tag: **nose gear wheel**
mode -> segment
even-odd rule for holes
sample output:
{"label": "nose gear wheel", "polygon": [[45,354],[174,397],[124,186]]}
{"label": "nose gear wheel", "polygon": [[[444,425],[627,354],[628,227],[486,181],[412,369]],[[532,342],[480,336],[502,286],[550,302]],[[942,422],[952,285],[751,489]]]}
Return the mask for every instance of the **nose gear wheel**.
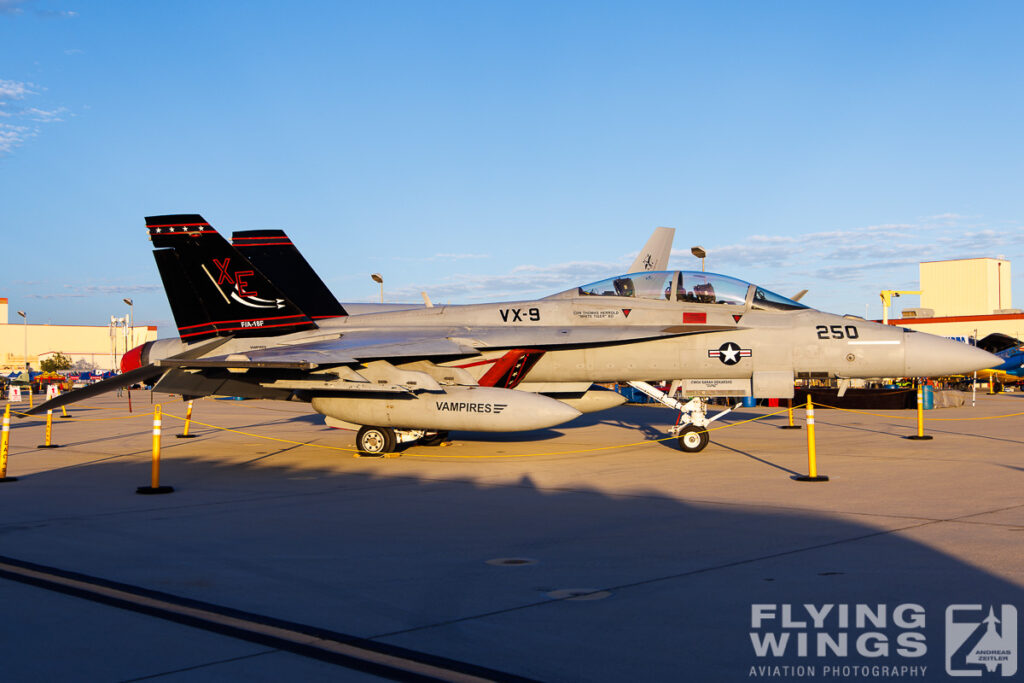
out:
{"label": "nose gear wheel", "polygon": [[692,425],[686,425],[680,432],[677,440],[682,451],[689,453],[696,453],[701,451],[707,446],[710,441],[710,434],[705,430]]}

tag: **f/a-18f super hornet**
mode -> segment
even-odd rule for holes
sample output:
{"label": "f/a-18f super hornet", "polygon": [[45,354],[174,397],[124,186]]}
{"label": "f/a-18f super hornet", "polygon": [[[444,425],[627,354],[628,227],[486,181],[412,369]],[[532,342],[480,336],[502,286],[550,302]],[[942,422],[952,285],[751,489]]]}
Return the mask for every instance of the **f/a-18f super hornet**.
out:
{"label": "f/a-18f super hornet", "polygon": [[[53,399],[28,412],[36,413],[134,382],[155,381],[153,390],[193,397],[216,395],[306,401],[320,414],[360,427],[356,446],[369,454],[391,451],[404,442],[437,443],[449,430],[508,431],[539,429],[564,423],[581,414],[575,406],[542,393],[546,386],[582,388],[578,404],[584,409],[595,382],[627,382],[681,412],[675,433],[683,450],[696,452],[708,445],[707,417],[707,395],[792,398],[795,378],[918,377],[967,373],[999,362],[991,353],[945,338],[818,311],[753,284],[722,275],[687,271],[636,272],[577,287],[537,300],[421,308],[358,314],[343,309],[316,320],[198,215],[171,215],[146,218],[154,253],[178,330],[178,337],[148,342],[124,354],[121,376]],[[678,401],[646,383],[651,380],[673,380],[690,400]]]}
{"label": "f/a-18f super hornet", "polygon": [[[275,229],[233,231],[231,244],[237,249],[290,300],[315,321],[355,314],[387,312],[432,306],[427,298],[427,304],[411,303],[342,303],[337,300],[283,230]],[[539,385],[521,383],[514,388],[530,391],[561,400],[583,412],[593,412],[621,405],[627,399],[619,393],[592,388],[591,383],[546,383]],[[670,258],[675,229],[657,226],[634,260],[629,272],[664,270]],[[358,425],[353,425],[325,415],[326,424],[335,427],[360,429]],[[442,435],[431,437],[431,441],[443,439]]]}

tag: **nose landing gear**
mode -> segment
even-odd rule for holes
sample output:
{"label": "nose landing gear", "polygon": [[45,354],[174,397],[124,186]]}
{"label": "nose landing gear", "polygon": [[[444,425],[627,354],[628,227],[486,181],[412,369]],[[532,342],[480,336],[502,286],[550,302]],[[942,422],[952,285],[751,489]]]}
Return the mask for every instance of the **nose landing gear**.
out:
{"label": "nose landing gear", "polygon": [[695,397],[684,403],[645,382],[631,381],[628,384],[662,404],[681,412],[676,425],[669,429],[670,434],[678,437],[678,442],[682,452],[695,453],[702,451],[710,442],[710,436],[707,430],[711,422],[719,419],[738,407],[739,403],[708,418],[707,413],[707,397]]}

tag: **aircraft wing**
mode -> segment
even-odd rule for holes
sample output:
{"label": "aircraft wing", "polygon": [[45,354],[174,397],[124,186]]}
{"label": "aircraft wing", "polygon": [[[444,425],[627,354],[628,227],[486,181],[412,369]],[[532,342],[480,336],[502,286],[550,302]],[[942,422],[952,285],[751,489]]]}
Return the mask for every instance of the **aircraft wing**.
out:
{"label": "aircraft wing", "polygon": [[486,349],[507,349],[524,347],[544,349],[572,346],[597,346],[736,328],[705,325],[680,325],[676,326],[567,327],[488,327],[454,328],[443,331],[412,328],[397,328],[385,333],[374,330],[346,332],[338,338],[189,360],[175,358],[156,362],[161,368],[224,368],[312,370],[316,368],[361,363],[377,360],[403,360],[471,357]]}
{"label": "aircraft wing", "polygon": [[[292,374],[286,384],[281,373],[311,373],[319,368],[359,365],[358,372],[366,375],[365,364],[379,361],[405,363],[412,361],[466,358],[480,355],[481,351],[528,348],[540,351],[568,347],[593,347],[717,331],[736,327],[697,324],[665,326],[553,326],[421,328],[393,328],[385,333],[378,330],[348,330],[336,338],[221,355],[201,355],[213,351],[226,340],[222,339],[173,357],[160,360],[84,389],[74,390],[37,406],[25,414],[36,414],[136,382],[158,379],[159,390],[193,396],[215,394],[286,399],[290,388],[303,387],[312,382],[322,389],[321,380],[296,380]],[[401,383],[385,371],[386,383],[345,383],[346,388],[382,391],[394,391]],[[249,393],[255,384],[263,388],[255,395]]]}

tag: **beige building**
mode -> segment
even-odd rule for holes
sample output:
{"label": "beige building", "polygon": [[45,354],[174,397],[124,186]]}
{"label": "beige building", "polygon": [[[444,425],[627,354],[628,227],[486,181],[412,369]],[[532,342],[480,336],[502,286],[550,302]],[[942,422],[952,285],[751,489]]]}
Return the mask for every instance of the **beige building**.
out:
{"label": "beige building", "polygon": [[1010,308],[1012,299],[1010,262],[1002,259],[986,258],[976,258],[945,261],[922,262],[919,266],[921,298],[921,308],[931,309],[933,317],[971,316],[998,314]]}
{"label": "beige building", "polygon": [[7,373],[24,369],[26,358],[33,370],[40,370],[39,361],[58,352],[70,357],[73,363],[83,361],[94,365],[100,371],[119,368],[120,359],[126,350],[157,338],[157,326],[132,326],[122,318],[117,323],[104,326],[68,325],[39,325],[19,316],[12,323],[9,318],[8,298],[0,298],[0,371]]}
{"label": "beige building", "polygon": [[903,310],[900,319],[890,319],[890,324],[948,337],[974,338],[979,339],[996,332],[1024,339],[1024,315],[1020,310],[1012,308],[1011,265],[1008,260],[992,258],[975,258],[946,261],[924,262],[919,265],[921,308]]}

